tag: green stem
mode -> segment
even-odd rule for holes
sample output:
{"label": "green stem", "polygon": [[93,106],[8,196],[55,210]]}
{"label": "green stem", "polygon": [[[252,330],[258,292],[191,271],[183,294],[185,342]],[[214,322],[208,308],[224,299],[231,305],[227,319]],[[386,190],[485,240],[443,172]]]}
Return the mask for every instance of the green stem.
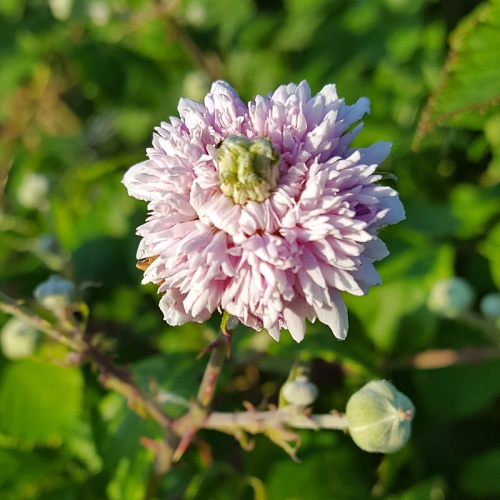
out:
{"label": "green stem", "polygon": [[86,349],[80,336],[68,336],[68,332],[64,329],[60,329],[32,311],[21,303],[0,292],[0,310],[23,321],[44,333],[55,341],[64,345],[77,352],[82,352]]}
{"label": "green stem", "polygon": [[173,460],[178,461],[192,442],[195,437],[197,432],[203,425],[210,413],[212,403],[214,396],[217,383],[222,366],[226,357],[227,349],[225,338],[221,331],[216,339],[210,347],[211,354],[200,385],[195,402],[191,406],[190,411],[175,421],[172,427],[175,433],[182,438],[174,454]]}
{"label": "green stem", "polygon": [[127,398],[133,410],[143,416],[148,416],[157,422],[165,429],[169,428],[172,420],[162,409],[156,401],[145,394],[132,382],[130,372],[126,369],[113,364],[110,356],[102,353],[84,337],[83,332],[77,328],[69,332],[67,325],[59,327],[46,320],[15,300],[0,292],[0,310],[21,320],[41,331],[55,341],[82,355],[82,360],[88,360],[96,366],[100,373],[99,379],[104,386],[121,394]]}
{"label": "green stem", "polygon": [[346,430],[348,426],[346,416],[340,413],[322,414],[314,414],[308,415],[302,410],[289,406],[283,408],[265,411],[252,411],[237,413],[214,412],[210,414],[204,423],[203,428],[229,433],[242,430],[254,434],[265,433],[270,429],[282,425],[297,429],[307,429],[316,430],[320,429],[341,430]]}
{"label": "green stem", "polygon": [[500,344],[500,332],[494,323],[488,321],[481,315],[473,311],[468,310],[463,313],[457,318],[462,322],[474,328],[484,332],[490,339],[494,341],[497,346]]}
{"label": "green stem", "polygon": [[211,353],[210,358],[204,373],[197,395],[197,402],[200,407],[208,411],[212,403],[218,378],[223,364],[226,358],[227,347],[223,335],[219,333],[219,336],[214,343]]}

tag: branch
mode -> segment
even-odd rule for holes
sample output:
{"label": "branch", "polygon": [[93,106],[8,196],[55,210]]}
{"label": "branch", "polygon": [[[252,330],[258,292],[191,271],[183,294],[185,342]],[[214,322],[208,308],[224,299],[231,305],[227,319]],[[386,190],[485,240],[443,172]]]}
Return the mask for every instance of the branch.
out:
{"label": "branch", "polygon": [[169,429],[172,422],[171,417],[165,413],[159,404],[133,383],[131,374],[127,369],[113,364],[111,357],[101,352],[92,344],[90,339],[85,337],[82,332],[77,329],[70,331],[63,327],[54,325],[17,301],[0,292],[0,310],[19,319],[41,331],[55,341],[64,345],[80,355],[80,360],[92,362],[100,373],[99,380],[104,386],[117,392],[126,397],[131,408],[142,416],[149,416],[165,429]]}
{"label": "branch", "polygon": [[173,427],[176,434],[182,437],[173,457],[173,461],[178,461],[192,442],[198,430],[203,427],[204,423],[209,416],[217,382],[222,366],[227,354],[228,344],[226,343],[225,336],[222,331],[217,338],[207,349],[212,352],[203,376],[198,392],[196,400],[192,403],[189,411],[174,422]]}
{"label": "branch", "polygon": [[212,429],[232,435],[239,441],[242,448],[249,451],[253,448],[253,442],[248,438],[248,434],[264,434],[287,453],[293,460],[298,461],[296,453],[300,446],[300,436],[294,429],[309,429],[314,430],[325,429],[346,430],[348,426],[346,416],[336,412],[329,414],[313,415],[308,408],[290,405],[284,407],[261,412],[250,409],[250,411],[239,413],[219,413],[215,412],[209,415],[202,427]]}
{"label": "branch", "polygon": [[0,310],[12,316],[14,316],[44,333],[55,341],[64,345],[77,352],[83,352],[85,349],[84,343],[77,337],[69,337],[67,331],[56,327],[47,320],[36,314],[24,305],[22,301],[18,301],[0,292]]}
{"label": "branch", "polygon": [[297,407],[290,406],[286,406],[282,408],[260,412],[256,411],[250,411],[238,413],[212,412],[204,423],[202,428],[210,429],[232,434],[236,430],[242,430],[251,434],[265,433],[271,429],[281,426],[285,426],[297,429],[306,429],[317,430],[322,429],[339,430],[343,430],[347,429],[347,420],[344,414],[335,412],[330,414],[314,414],[308,415],[303,411],[297,411]]}
{"label": "branch", "polygon": [[419,369],[433,369],[462,364],[473,364],[478,363],[486,359],[496,358],[500,357],[500,349],[492,347],[468,347],[461,350],[447,349],[426,350],[400,359],[390,360],[386,362],[384,368],[391,369],[404,369],[408,368]]}

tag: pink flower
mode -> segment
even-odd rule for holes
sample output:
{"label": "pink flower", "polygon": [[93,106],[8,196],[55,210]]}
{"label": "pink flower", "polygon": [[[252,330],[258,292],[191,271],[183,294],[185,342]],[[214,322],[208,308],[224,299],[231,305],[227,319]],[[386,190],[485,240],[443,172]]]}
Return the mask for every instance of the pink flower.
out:
{"label": "pink flower", "polygon": [[[149,159],[130,168],[123,181],[130,195],[149,202],[149,218],[137,231],[142,238],[137,257],[146,260],[143,283],[155,282],[163,295],[159,304],[169,325],[180,325],[189,321],[204,322],[217,310],[224,310],[254,330],[264,328],[278,341],[281,328],[286,328],[297,342],[302,341],[306,328],[305,319],[319,320],[330,327],[336,338],[345,339],[348,327],[347,311],[340,292],[363,295],[381,280],[372,263],[388,255],[388,250],[376,234],[382,226],[396,223],[404,218],[404,211],[395,190],[377,183],[382,177],[374,172],[390,151],[390,143],[379,142],[362,149],[348,148],[362,127],[362,123],[355,125],[369,109],[369,101],[363,97],[350,107],[339,99],[334,85],[327,85],[313,98],[306,82],[281,86],[268,96],[258,96],[246,106],[228,83],[216,81],[203,103],[181,98],[178,108],[180,118],[173,118],[156,129],[152,147],[147,151]],[[232,147],[241,147],[245,156],[257,141],[265,151],[266,180],[257,195],[246,184],[231,180],[242,165]],[[222,176],[229,180],[223,192]],[[223,148],[230,159],[222,156]]]}

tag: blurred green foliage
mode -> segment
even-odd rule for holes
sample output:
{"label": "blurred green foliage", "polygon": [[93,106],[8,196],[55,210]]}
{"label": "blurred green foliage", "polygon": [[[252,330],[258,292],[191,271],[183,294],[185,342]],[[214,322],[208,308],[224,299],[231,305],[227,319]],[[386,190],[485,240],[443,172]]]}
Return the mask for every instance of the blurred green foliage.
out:
{"label": "blurred green foliage", "polygon": [[[500,288],[500,1],[429,0],[1,0],[0,11],[0,286],[13,297],[29,299],[35,286],[55,272],[75,280],[90,308],[89,331],[103,336],[117,363],[129,365],[145,389],[154,378],[162,390],[187,398],[193,395],[206,362],[195,357],[213,338],[219,317],[206,324],[169,328],[162,320],[154,288],[140,286],[140,272],[135,269],[136,227],[145,219],[146,205],[129,198],[120,183],[126,168],[143,159],[155,125],[174,114],[180,96],[202,99],[214,78],[229,80],[245,101],[273,90],[282,83],[307,79],[315,93],[332,81],[349,104],[362,95],[371,99],[372,110],[356,143],[361,147],[380,139],[393,142],[393,152],[381,169],[395,173],[408,220],[383,232],[392,255],[377,266],[385,283],[366,297],[346,297],[351,324],[348,339],[340,344],[320,324],[310,325],[305,340],[299,346],[285,335],[279,345],[263,334],[237,329],[232,359],[225,367],[215,407],[232,412],[245,400],[257,405],[264,399],[273,403],[297,355],[311,364],[311,377],[321,390],[315,412],[342,411],[350,394],[372,378],[388,378],[412,399],[417,409],[412,440],[401,452],[383,457],[364,453],[344,434],[328,432],[303,432],[298,464],[265,438],[257,436],[254,451],[245,453],[233,438],[209,432],[202,433],[212,452],[194,446],[160,485],[157,498],[180,499],[414,499],[491,499],[500,497],[500,363],[497,344],[475,327],[435,317],[425,306],[429,289],[437,279],[459,274],[470,282],[479,298]],[[159,427],[133,414],[122,397],[103,390],[91,370],[64,366],[61,349],[47,342],[26,360],[0,359],[0,497],[4,500],[41,499],[143,499],[153,456],[140,442],[140,437],[158,438]],[[462,350],[476,347],[494,353],[490,358],[438,366],[420,365],[415,354],[440,349]],[[183,410],[171,402],[173,413]]]}

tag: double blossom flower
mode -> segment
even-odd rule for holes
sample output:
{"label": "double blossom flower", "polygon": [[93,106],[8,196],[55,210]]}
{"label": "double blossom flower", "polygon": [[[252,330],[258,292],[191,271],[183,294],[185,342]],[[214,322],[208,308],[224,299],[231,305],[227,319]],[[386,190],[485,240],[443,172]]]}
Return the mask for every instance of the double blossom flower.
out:
{"label": "double blossom flower", "polygon": [[349,148],[350,144],[363,127],[359,120],[369,111],[369,101],[363,97],[350,107],[339,99],[334,85],[327,85],[313,98],[306,82],[281,86],[272,94],[255,97],[247,106],[229,84],[217,80],[202,103],[181,98],[178,108],[180,118],[172,118],[158,127],[147,153],[149,159],[130,168],[123,181],[130,195],[149,202],[149,217],[137,232],[142,238],[137,255],[144,270],[143,283],[155,282],[161,295],[160,307],[169,325],[206,321],[215,310],[225,311],[252,329],[264,328],[278,341],[281,328],[287,329],[298,343],[304,338],[307,317],[313,323],[317,318],[329,327],[338,339],[345,339],[348,327],[347,310],[340,292],[363,295],[381,280],[372,263],[388,256],[388,250],[377,234],[381,227],[404,219],[404,211],[396,191],[378,183],[382,176],[374,172],[390,151],[390,143],[378,142],[366,148]]}

